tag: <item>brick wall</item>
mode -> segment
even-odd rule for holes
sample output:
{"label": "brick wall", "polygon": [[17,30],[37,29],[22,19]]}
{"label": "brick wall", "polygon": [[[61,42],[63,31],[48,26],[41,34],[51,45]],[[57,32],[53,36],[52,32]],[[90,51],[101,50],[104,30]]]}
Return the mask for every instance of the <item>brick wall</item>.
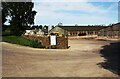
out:
{"label": "brick wall", "polygon": [[60,37],[57,37],[57,44],[56,48],[60,49],[64,49],[68,48],[68,37],[64,36]]}
{"label": "brick wall", "polygon": [[[51,48],[50,41],[50,36],[40,37],[41,36],[28,35],[22,35],[22,36],[32,40],[38,41],[40,43],[44,46],[45,46],[46,49]],[[60,37],[57,37],[57,43],[56,48],[59,49],[67,49],[68,47],[68,37],[64,36]]]}

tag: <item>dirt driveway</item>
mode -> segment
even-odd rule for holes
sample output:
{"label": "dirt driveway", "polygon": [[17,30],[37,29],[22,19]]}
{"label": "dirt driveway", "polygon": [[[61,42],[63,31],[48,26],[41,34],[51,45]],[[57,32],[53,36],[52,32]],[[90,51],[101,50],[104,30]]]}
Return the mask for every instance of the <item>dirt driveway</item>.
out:
{"label": "dirt driveway", "polygon": [[2,44],[3,46],[3,61],[3,67],[2,69],[4,78],[5,77],[116,77],[118,76],[114,74],[108,70],[105,69],[100,67],[97,64],[101,62],[104,62],[104,58],[100,56],[100,55],[99,51],[103,48],[101,46],[107,45],[111,42],[105,41],[86,40],[82,39],[76,39],[72,40],[69,40],[69,45],[72,46],[68,49],[39,49],[27,47],[11,44],[3,42]]}

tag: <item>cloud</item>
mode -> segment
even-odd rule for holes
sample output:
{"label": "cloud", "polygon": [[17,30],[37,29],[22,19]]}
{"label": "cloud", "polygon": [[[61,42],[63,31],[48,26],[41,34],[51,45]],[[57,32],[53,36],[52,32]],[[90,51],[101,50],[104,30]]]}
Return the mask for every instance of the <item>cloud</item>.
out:
{"label": "cloud", "polygon": [[119,0],[31,0],[34,2],[119,2]]}
{"label": "cloud", "polygon": [[[102,7],[104,6],[98,5],[97,6],[92,4],[92,3],[87,2],[88,1],[86,0],[86,2],[36,2],[35,3],[34,11],[35,9],[37,12],[37,14],[35,18],[35,24],[57,24],[58,22],[62,22],[64,24],[107,24],[112,22],[117,21],[115,17],[117,17],[116,15],[113,20],[112,16],[111,18],[110,11],[112,11],[114,7],[115,8],[114,6],[110,6],[106,8]],[[112,14],[115,14],[114,10]]]}
{"label": "cloud", "polygon": [[107,11],[105,9],[101,9],[101,7],[97,6],[97,7],[92,5],[92,4],[84,2],[78,2],[80,3],[72,2],[65,3],[63,2],[51,2],[53,3],[45,2],[47,3],[43,2],[38,3],[41,5],[36,4],[39,5],[35,8],[40,11],[44,10],[51,11],[64,11],[62,10],[67,11],[76,11],[74,10],[79,11],[88,12],[95,13],[93,12],[103,13]]}

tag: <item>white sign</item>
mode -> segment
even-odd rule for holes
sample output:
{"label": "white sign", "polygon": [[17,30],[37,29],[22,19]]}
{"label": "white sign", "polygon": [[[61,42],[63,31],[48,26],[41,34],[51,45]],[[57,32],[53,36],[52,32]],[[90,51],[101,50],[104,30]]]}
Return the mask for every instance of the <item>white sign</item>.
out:
{"label": "white sign", "polygon": [[50,36],[50,41],[51,45],[56,45],[56,36]]}

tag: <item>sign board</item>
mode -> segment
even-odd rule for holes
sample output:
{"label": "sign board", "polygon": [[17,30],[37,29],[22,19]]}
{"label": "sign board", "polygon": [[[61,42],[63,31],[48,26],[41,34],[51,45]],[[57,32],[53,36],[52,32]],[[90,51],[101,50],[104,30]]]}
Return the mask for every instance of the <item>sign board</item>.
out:
{"label": "sign board", "polygon": [[56,36],[50,36],[50,44],[52,45],[56,45]]}

